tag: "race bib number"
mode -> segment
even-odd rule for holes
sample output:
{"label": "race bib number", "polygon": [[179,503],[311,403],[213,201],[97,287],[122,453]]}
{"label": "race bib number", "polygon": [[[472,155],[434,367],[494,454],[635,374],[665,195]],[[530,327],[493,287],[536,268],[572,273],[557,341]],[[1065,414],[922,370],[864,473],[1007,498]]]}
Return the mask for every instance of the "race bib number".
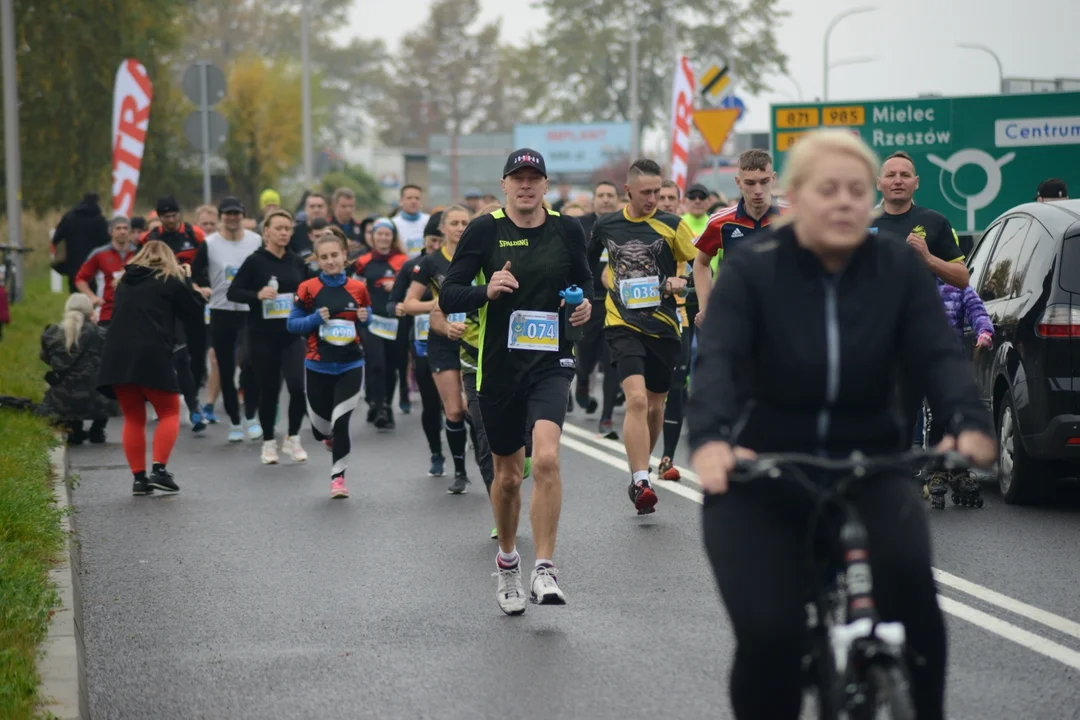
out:
{"label": "race bib number", "polygon": [[224,268],[225,283],[229,284],[233,281],[239,268],[231,266],[226,265]]}
{"label": "race bib number", "polygon": [[554,352],[559,352],[559,313],[519,310],[511,314],[507,348],[509,349]]}
{"label": "race bib number", "polygon": [[368,328],[372,335],[390,341],[396,340],[398,331],[399,321],[397,318],[388,318],[372,314]]}
{"label": "race bib number", "polygon": [[275,319],[287,319],[294,306],[293,297],[290,293],[289,295],[280,295],[273,300],[262,300],[262,318],[268,320]]}
{"label": "race bib number", "polygon": [[466,323],[466,313],[452,313],[446,316],[449,323]]}
{"label": "race bib number", "polygon": [[211,321],[211,316],[210,309],[209,305],[204,305],[204,323],[209,326]]}
{"label": "race bib number", "polygon": [[602,252],[600,259],[600,263],[605,264],[609,263],[609,257],[607,247]]}
{"label": "race bib number", "polygon": [[415,316],[414,331],[415,329],[415,340],[419,342],[426,342],[428,339],[430,328],[430,316],[427,314],[424,314]]}
{"label": "race bib number", "polygon": [[406,239],[406,246],[407,254],[411,256],[419,254],[424,248],[424,239],[422,235],[420,236]]}
{"label": "race bib number", "polygon": [[620,297],[623,305],[628,309],[642,309],[656,307],[661,304],[659,285],[659,278],[655,276],[624,279],[619,282]]}
{"label": "race bib number", "polygon": [[356,341],[357,335],[355,324],[353,321],[341,319],[332,319],[319,327],[319,338],[330,344],[338,346],[346,346]]}

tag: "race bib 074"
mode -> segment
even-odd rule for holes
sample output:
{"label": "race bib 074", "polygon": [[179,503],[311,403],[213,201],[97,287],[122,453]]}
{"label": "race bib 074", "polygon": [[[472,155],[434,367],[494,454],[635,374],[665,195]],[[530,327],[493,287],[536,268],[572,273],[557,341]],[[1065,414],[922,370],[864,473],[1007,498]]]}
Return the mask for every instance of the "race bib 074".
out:
{"label": "race bib 074", "polygon": [[286,295],[279,295],[275,300],[262,300],[262,318],[270,320],[287,319],[292,310],[294,305],[293,296],[290,294]]}
{"label": "race bib 074", "polygon": [[399,322],[397,318],[389,318],[371,314],[368,328],[372,335],[390,341],[394,341],[397,337]]}
{"label": "race bib 074", "polygon": [[659,306],[661,303],[659,285],[659,279],[656,275],[646,277],[630,278],[619,281],[620,298],[624,307],[628,309],[645,309]]}
{"label": "race bib 074", "polygon": [[341,319],[332,319],[319,327],[319,337],[326,342],[338,346],[346,346],[356,341],[357,335],[355,323],[353,321]]}
{"label": "race bib 074", "polygon": [[551,352],[559,352],[559,313],[519,310],[511,314],[507,348],[517,350],[527,350]]}
{"label": "race bib 074", "polygon": [[430,329],[430,317],[428,314],[416,315],[414,324],[415,338],[418,341],[423,342],[427,342]]}

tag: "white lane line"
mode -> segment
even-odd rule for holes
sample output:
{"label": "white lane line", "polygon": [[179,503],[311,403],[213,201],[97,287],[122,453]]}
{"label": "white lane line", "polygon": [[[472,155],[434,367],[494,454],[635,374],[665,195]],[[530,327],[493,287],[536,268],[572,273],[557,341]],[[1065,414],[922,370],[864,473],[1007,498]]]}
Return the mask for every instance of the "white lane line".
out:
{"label": "white lane line", "polygon": [[[943,611],[974,624],[1026,648],[1074,668],[1080,670],[1080,653],[994,616],[939,594],[939,604]],[[935,579],[942,584],[1067,635],[1080,639],[1080,624],[1040,609],[941,570],[934,568]],[[627,471],[626,460],[564,435],[561,444],[618,470]],[[699,504],[703,503],[703,494],[678,483],[659,481],[652,486],[674,493]]]}
{"label": "white lane line", "polygon": [[938,583],[967,594],[1015,614],[1077,639],[1080,639],[1080,623],[1067,619],[987,588],[942,570],[934,568],[934,576]]}
{"label": "white lane line", "polygon": [[[594,433],[566,421],[563,428],[564,431],[603,447],[621,454],[625,454],[625,450],[621,441],[616,441],[601,437]],[[677,465],[675,467],[679,470],[681,477],[696,483],[698,479],[696,473],[687,468]],[[659,465],[662,459],[651,455],[650,463],[655,466]]]}
{"label": "white lane line", "polygon": [[1080,670],[1080,653],[977,609],[970,607],[948,597],[939,595],[938,602],[942,610],[1032,651],[1058,661],[1076,670]]}

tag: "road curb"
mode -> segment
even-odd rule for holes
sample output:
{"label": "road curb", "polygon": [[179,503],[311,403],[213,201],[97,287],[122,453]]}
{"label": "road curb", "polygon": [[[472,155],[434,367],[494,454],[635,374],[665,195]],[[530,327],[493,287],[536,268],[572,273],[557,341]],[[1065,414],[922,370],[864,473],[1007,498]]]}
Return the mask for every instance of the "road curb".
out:
{"label": "road curb", "polygon": [[47,637],[41,648],[42,655],[39,662],[39,696],[42,700],[41,710],[46,717],[53,717],[57,720],[89,720],[89,707],[84,659],[82,597],[80,580],[81,552],[77,539],[75,517],[71,510],[71,490],[69,482],[69,467],[66,447],[62,445],[51,451],[50,458],[54,494],[58,508],[63,512],[61,523],[65,538],[65,549],[60,560],[48,574],[60,597],[60,603],[51,619]]}

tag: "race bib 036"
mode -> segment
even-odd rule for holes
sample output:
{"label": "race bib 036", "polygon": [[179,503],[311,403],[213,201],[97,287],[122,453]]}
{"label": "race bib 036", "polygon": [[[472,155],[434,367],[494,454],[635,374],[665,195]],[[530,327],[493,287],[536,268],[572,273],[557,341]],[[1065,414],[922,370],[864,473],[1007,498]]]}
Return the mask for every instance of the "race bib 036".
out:
{"label": "race bib 036", "polygon": [[646,277],[630,278],[619,281],[620,298],[624,307],[628,309],[645,309],[659,306],[661,303],[659,285],[659,279],[656,275]]}
{"label": "race bib 036", "polygon": [[466,322],[466,313],[452,313],[446,316],[449,323],[462,323]]}
{"label": "race bib 036", "polygon": [[519,310],[511,314],[507,348],[518,350],[527,350],[551,352],[559,352],[559,313]]}
{"label": "race bib 036", "polygon": [[346,346],[356,341],[357,335],[355,323],[353,321],[341,319],[332,319],[319,327],[319,337],[326,342],[338,346]]}

